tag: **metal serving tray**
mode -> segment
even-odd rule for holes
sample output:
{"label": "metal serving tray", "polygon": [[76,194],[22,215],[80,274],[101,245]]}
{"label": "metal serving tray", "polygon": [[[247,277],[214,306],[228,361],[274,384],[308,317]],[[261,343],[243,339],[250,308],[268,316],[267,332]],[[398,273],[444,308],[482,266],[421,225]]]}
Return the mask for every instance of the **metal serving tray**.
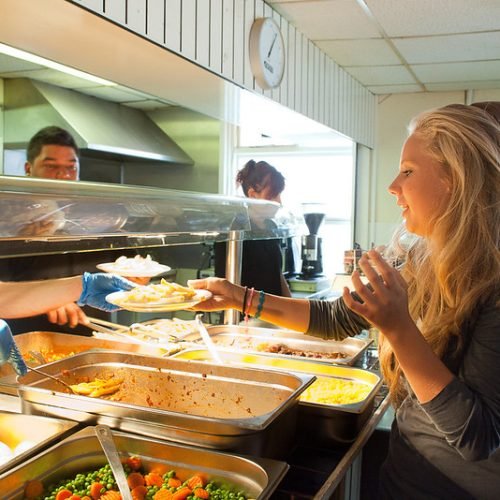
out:
{"label": "metal serving tray", "polygon": [[59,440],[74,430],[77,425],[77,423],[54,418],[19,414],[0,411],[0,441],[9,447],[13,451],[18,448],[17,453],[8,460],[0,463],[0,474],[20,463],[24,462],[27,458],[40,450],[51,442],[57,439]]}
{"label": "metal serving tray", "polygon": [[[272,460],[253,457],[249,458],[170,443],[120,432],[114,432],[114,440],[122,459],[132,456],[140,456],[147,471],[153,469],[164,472],[174,469],[180,477],[187,477],[196,473],[206,474],[209,479],[231,484],[247,493],[248,498],[266,499],[271,495],[288,469],[287,464]],[[10,471],[0,476],[0,490],[4,500],[20,500],[24,498],[23,494],[25,483],[30,480],[39,479],[46,485],[67,477],[72,477],[78,473],[99,468],[107,462],[95,434],[95,427],[87,427],[62,441]]]}
{"label": "metal serving tray", "polygon": [[[123,379],[120,389],[108,399],[94,398],[66,393],[60,384],[33,372],[18,378],[23,413],[55,415],[89,424],[100,423],[122,430],[209,448],[222,449],[273,457],[284,456],[294,439],[299,395],[315,380],[313,375],[261,370],[246,367],[217,365],[107,351],[95,351],[76,355],[44,366],[46,372],[63,378],[67,383],[78,383],[88,379],[117,377]],[[277,427],[281,432],[272,432]]]}
{"label": "metal serving tray", "polygon": [[[353,365],[371,343],[372,339],[347,338],[342,341],[328,340],[322,340],[318,338],[287,330],[229,325],[213,326],[206,328],[215,344],[225,349],[234,349],[239,351],[254,352],[264,355],[276,356],[288,359],[313,359],[318,362],[348,365]],[[329,355],[336,353],[342,353],[345,357],[333,359],[327,358],[305,358],[301,356],[271,353],[262,351],[263,344],[271,345],[284,344],[290,348],[305,351],[312,351]],[[193,340],[193,336],[186,336],[185,340]]]}
{"label": "metal serving tray", "polygon": [[[78,353],[90,350],[106,350],[123,351],[155,356],[161,356],[167,353],[163,349],[145,345],[114,341],[63,333],[40,331],[34,331],[16,335],[15,340],[20,350],[28,365],[33,366],[40,366],[40,363],[30,359],[29,350],[33,350],[41,352],[52,352],[57,353],[63,356],[69,356]],[[13,369],[9,364],[5,364],[0,367],[0,393],[17,395],[17,391],[15,387],[16,381],[16,377]]]}
{"label": "metal serving tray", "polygon": [[[227,350],[219,350],[222,361],[226,364],[253,366],[270,370],[283,370],[295,373],[306,373],[317,376],[338,378],[366,383],[373,387],[364,400],[354,404],[334,405],[299,401],[299,414],[298,419],[299,441],[303,439],[308,442],[315,442],[323,445],[332,445],[345,444],[353,441],[373,411],[374,405],[374,399],[382,384],[381,378],[374,372],[354,367],[320,363],[315,360],[300,360],[249,353],[243,353]],[[196,361],[207,361],[211,359],[210,353],[206,350],[189,349],[172,356],[176,358]]]}

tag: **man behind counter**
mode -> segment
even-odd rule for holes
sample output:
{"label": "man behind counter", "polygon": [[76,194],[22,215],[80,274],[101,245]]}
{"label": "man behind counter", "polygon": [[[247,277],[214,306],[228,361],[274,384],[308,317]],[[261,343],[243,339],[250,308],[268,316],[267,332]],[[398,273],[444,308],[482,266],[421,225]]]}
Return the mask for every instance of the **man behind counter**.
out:
{"label": "man behind counter", "polygon": [[[25,172],[30,177],[60,180],[77,181],[79,177],[79,152],[77,144],[71,134],[62,128],[55,126],[48,126],[37,132],[30,140],[27,149],[27,160],[25,164]],[[0,280],[7,281],[21,281],[68,277],[94,270],[96,264],[113,260],[124,253],[108,252],[85,253],[46,255],[0,259]],[[73,329],[72,333],[90,335],[91,331],[84,325],[89,321],[83,309],[73,302],[50,311],[45,315],[19,319],[8,321],[11,329],[14,334],[32,331],[65,331],[60,327],[67,324]],[[88,314],[101,317],[100,311],[90,308]]]}

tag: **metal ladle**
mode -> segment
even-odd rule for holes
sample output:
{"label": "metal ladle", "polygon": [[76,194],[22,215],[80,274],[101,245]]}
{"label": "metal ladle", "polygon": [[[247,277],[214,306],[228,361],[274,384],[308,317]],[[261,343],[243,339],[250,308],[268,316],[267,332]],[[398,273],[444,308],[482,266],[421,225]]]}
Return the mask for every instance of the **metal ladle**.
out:
{"label": "metal ladle", "polygon": [[109,463],[117,484],[118,488],[123,500],[133,500],[128,485],[127,480],[113,437],[111,430],[107,425],[97,425],[95,428],[96,435],[99,441]]}

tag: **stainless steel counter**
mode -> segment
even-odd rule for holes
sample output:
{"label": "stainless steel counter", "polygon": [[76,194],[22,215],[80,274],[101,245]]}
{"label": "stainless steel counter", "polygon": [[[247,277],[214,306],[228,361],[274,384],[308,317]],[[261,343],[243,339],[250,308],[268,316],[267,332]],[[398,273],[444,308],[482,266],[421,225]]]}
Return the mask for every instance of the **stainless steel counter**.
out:
{"label": "stainless steel counter", "polygon": [[[386,394],[386,389],[382,388],[377,397],[376,409],[362,429],[354,442],[346,446],[335,448],[318,448],[299,445],[284,459],[292,467],[271,497],[275,500],[288,499],[339,499],[347,498],[346,491],[348,479],[355,482],[353,470],[360,461],[362,450],[390,407],[389,399]],[[15,412],[21,412],[20,399],[16,396],[0,394],[0,410]],[[376,369],[378,360],[375,353],[368,349],[367,356],[359,363],[359,367]],[[355,494],[352,498],[357,498]]]}
{"label": "stainless steel counter", "polygon": [[321,488],[313,498],[320,499],[331,498],[334,493],[339,487],[344,479],[349,469],[360,454],[363,448],[374,431],[390,405],[389,397],[387,395],[381,403],[360,433],[357,438],[344,455],[338,464],[326,480]]}
{"label": "stainless steel counter", "polygon": [[21,401],[19,397],[11,395],[4,394],[0,394],[0,411],[6,411],[16,413],[21,413]]}

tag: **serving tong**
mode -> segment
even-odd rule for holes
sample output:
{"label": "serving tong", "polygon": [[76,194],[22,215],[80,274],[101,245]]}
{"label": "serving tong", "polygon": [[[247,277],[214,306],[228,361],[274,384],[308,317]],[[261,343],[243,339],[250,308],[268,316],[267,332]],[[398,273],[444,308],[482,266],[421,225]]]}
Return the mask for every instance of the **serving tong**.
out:
{"label": "serving tong", "polygon": [[[165,333],[158,329],[151,328],[150,326],[138,323],[134,323],[129,327],[92,317],[88,317],[89,321],[87,326],[97,332],[103,333],[126,339],[128,341],[133,341],[150,347],[156,344],[184,342],[184,335],[178,336]],[[186,336],[191,334],[191,332],[185,335]]]}

